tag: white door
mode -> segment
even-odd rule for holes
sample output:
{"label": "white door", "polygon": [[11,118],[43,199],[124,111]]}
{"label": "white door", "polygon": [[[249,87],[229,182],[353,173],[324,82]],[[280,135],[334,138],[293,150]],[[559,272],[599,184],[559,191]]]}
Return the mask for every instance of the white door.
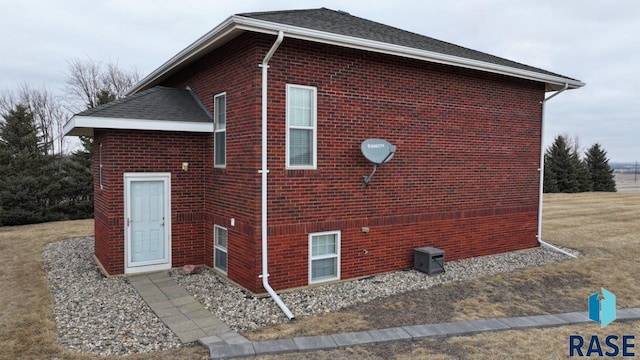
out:
{"label": "white door", "polygon": [[170,175],[164,173],[160,174],[154,173],[137,173],[133,174],[125,174],[125,239],[126,273],[132,273],[167,269],[171,268],[170,231]]}

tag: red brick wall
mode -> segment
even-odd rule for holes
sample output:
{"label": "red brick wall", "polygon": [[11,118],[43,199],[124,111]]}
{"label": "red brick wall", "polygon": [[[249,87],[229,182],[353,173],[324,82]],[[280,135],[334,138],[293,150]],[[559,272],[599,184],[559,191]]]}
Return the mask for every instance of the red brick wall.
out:
{"label": "red brick wall", "polygon": [[[204,260],[203,228],[201,225],[205,218],[204,206],[205,180],[205,160],[210,134],[150,131],[106,130],[96,130],[94,139],[95,149],[94,156],[95,230],[96,256],[109,274],[120,274],[124,272],[124,172],[171,172],[171,216],[172,266],[178,266],[189,264],[202,264]],[[102,144],[102,180],[103,188],[101,191],[99,170],[100,158],[100,144]],[[189,162],[189,168],[187,172],[180,170],[183,162]]]}
{"label": "red brick wall", "polygon": [[[186,69],[166,80],[162,85],[180,88],[190,87],[212,114],[214,113],[214,96],[226,91],[226,157],[227,165],[225,169],[214,168],[213,136],[211,135],[206,157],[205,188],[204,196],[206,219],[204,226],[204,260],[207,265],[213,266],[213,226],[218,225],[228,229],[228,278],[254,291],[261,291],[260,268],[260,176],[258,172],[260,168],[261,70],[258,65],[261,61],[260,49],[256,48],[256,39],[250,35],[243,35],[209,55],[205,56]],[[235,219],[235,225],[231,227],[231,219]]]}
{"label": "red brick wall", "polygon": [[[446,250],[446,260],[482,255],[536,246],[538,171],[541,107],[544,88],[540,83],[389,56],[300,41],[286,38],[269,64],[269,232],[270,283],[277,289],[308,285],[308,233],[335,230],[342,230],[342,279],[411,267],[414,247],[435,246]],[[189,151],[201,151],[202,177],[200,190],[193,188],[202,200],[202,223],[191,228],[194,232],[189,236],[176,233],[181,227],[174,226],[174,237],[192,238],[194,257],[212,266],[213,224],[229,228],[229,278],[254,292],[264,292],[259,280],[260,268],[260,69],[258,65],[276,38],[272,36],[245,34],[166,80],[162,86],[190,87],[213,114],[213,95],[227,91],[227,169],[213,169],[213,135],[196,136],[184,143],[196,143]],[[318,170],[286,170],[285,165],[285,87],[288,83],[318,87]],[[114,201],[106,202],[96,195],[96,237],[108,231],[103,224],[115,224],[111,235],[122,237],[122,217],[103,214],[122,214],[122,171],[129,171],[123,158],[109,185],[114,188]],[[360,143],[367,138],[383,138],[398,146],[394,160],[378,169],[369,186],[364,188],[361,178],[373,169],[360,153]],[[144,170],[178,172],[181,158],[172,169],[174,160],[143,158]],[[144,136],[135,132],[116,132],[108,136],[99,132],[96,136],[114,144]],[[97,257],[118,253],[121,240],[110,246],[97,245]],[[185,201],[186,213],[197,203]],[[111,153],[121,158],[125,149]],[[371,228],[368,234],[360,232],[363,226]],[[111,268],[123,267],[116,261]]]}
{"label": "red brick wall", "polygon": [[[414,247],[431,246],[442,248],[449,260],[532,247],[536,246],[540,125],[543,84],[389,56],[308,43],[286,38],[272,59],[269,75],[269,160],[270,164],[269,185],[270,283],[277,289],[306,285],[308,276],[308,232],[342,230],[342,279],[412,267]],[[285,162],[285,87],[288,83],[318,87],[318,170],[286,170]],[[397,146],[397,152],[391,161],[379,168],[368,187],[363,186],[361,177],[370,173],[373,167],[360,153],[360,143],[367,138],[384,138]],[[364,225],[371,229],[366,235],[359,231]],[[262,44],[266,47],[274,39],[268,38]]]}

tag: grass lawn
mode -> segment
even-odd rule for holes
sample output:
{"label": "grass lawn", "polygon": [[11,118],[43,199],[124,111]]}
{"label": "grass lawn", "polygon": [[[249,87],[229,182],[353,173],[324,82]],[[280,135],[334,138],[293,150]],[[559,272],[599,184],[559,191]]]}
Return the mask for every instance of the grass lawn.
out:
{"label": "grass lawn", "polygon": [[[586,297],[603,286],[617,295],[618,308],[640,307],[640,282],[637,277],[640,260],[640,194],[625,193],[603,194],[588,193],[584,194],[554,194],[545,196],[543,237],[545,241],[578,250],[584,255],[579,259],[433,287],[429,289],[390,297],[330,314],[299,319],[293,322],[257,330],[243,335],[255,340],[330,333],[424,323],[576,311],[586,311]],[[57,344],[55,325],[51,316],[50,301],[41,255],[43,246],[50,242],[72,237],[92,235],[93,221],[86,220],[0,228],[0,283],[2,287],[0,294],[0,358],[55,358],[88,359],[92,356],[67,352]],[[593,334],[636,334],[636,353],[640,354],[640,321],[628,322],[615,322],[602,330],[597,323],[584,325],[479,334],[474,336],[389,344],[262,358],[309,359],[390,359],[528,358],[539,359],[568,357],[568,335],[579,334],[587,337]],[[207,358],[207,351],[202,347],[190,346],[175,350],[127,357],[131,359],[182,359]]]}

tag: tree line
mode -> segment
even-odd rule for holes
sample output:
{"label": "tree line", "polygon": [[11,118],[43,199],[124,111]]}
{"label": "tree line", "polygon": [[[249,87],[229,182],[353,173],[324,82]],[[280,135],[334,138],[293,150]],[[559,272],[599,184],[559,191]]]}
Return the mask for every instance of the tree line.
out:
{"label": "tree line", "polygon": [[576,137],[573,141],[566,135],[558,135],[545,153],[545,162],[543,187],[545,193],[573,193],[594,191],[599,192],[616,192],[616,186],[612,168],[610,167],[606,152],[600,144],[596,143],[586,150],[583,157],[579,156],[580,148],[579,141]]}
{"label": "tree line", "polygon": [[24,84],[13,91],[6,90],[0,93],[0,175],[0,226],[26,224],[62,220],[89,218],[93,217],[93,176],[92,169],[93,149],[92,138],[80,137],[80,143],[72,144],[63,135],[63,126],[73,113],[102,105],[121,97],[140,77],[136,70],[124,71],[113,63],[104,64],[90,59],[85,60],[75,59],[68,62],[67,78],[63,97],[57,96],[45,87],[37,88]]}

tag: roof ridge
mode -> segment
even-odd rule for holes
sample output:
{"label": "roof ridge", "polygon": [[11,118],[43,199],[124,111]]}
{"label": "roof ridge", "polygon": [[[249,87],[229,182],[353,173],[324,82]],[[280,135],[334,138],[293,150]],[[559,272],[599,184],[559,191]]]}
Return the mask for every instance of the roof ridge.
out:
{"label": "roof ridge", "polygon": [[299,12],[303,12],[317,10],[331,10],[324,7],[320,8],[312,8],[298,9],[278,10],[268,11],[254,12],[242,13],[234,14],[237,16],[257,16],[261,15],[278,14],[282,14]]}

